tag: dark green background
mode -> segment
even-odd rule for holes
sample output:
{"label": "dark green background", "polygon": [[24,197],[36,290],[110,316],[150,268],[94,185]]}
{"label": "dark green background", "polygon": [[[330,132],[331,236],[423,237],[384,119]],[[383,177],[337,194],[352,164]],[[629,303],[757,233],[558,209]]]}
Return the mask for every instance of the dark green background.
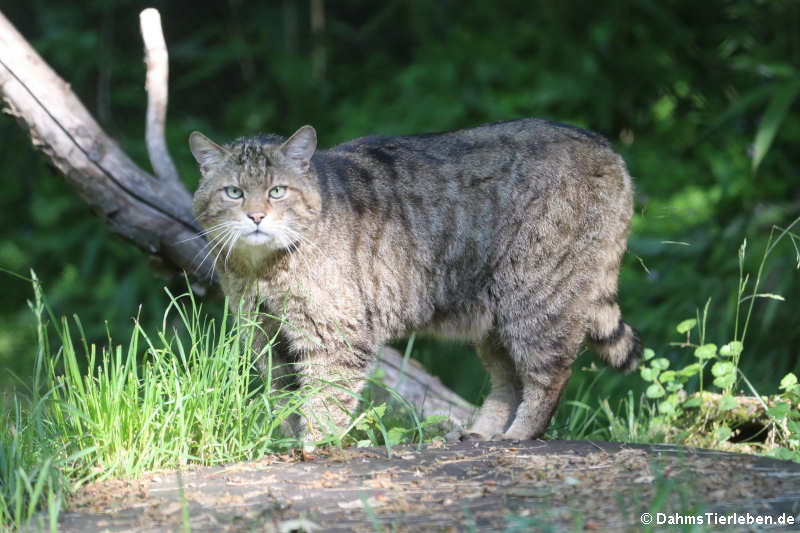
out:
{"label": "dark green background", "polygon": [[[482,1],[327,1],[323,32],[311,32],[309,1],[246,2],[240,1],[145,3],[131,1],[47,2],[3,2],[2,11],[73,88],[104,127],[141,166],[149,170],[144,144],[144,69],[137,13],[148,4],[160,8],[171,60],[168,142],[185,183],[192,190],[198,176],[185,139],[196,128],[221,141],[256,132],[290,133],[306,122],[316,126],[323,147],[366,134],[404,134],[450,129],[517,117],[538,116],[586,127],[607,136],[624,156],[637,183],[636,214],[621,279],[620,302],[627,319],[641,331],[646,344],[675,361],[688,361],[691,353],[670,347],[676,322],[691,316],[711,297],[709,340],[721,345],[732,338],[738,247],[748,237],[747,268],[755,269],[772,224],[785,225],[800,213],[797,102],[777,114],[781,125],[760,169],[752,173],[753,142],[766,111],[781,98],[793,100],[800,62],[800,3],[793,1],[486,2]],[[154,278],[143,253],[112,236],[30,143],[11,117],[0,117],[2,188],[0,211],[0,267],[24,274],[35,268],[57,315],[79,313],[91,339],[104,339],[105,321],[122,341],[140,304],[142,321],[156,324],[165,305],[164,283],[179,291],[183,281]],[[742,364],[761,392],[773,392],[782,374],[799,368],[800,322],[797,315],[800,292],[795,251],[787,240],[769,261],[762,291],[782,294],[787,301],[758,300]],[[0,365],[24,376],[29,372],[34,356],[32,318],[25,304],[32,291],[26,282],[0,274]],[[467,348],[418,340],[414,351],[462,393],[475,400],[483,381]],[[635,377],[606,387],[618,392],[638,383]]]}

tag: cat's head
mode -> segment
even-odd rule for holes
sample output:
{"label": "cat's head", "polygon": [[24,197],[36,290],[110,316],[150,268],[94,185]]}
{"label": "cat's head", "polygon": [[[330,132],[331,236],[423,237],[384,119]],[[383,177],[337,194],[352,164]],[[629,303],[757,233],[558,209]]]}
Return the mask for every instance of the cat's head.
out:
{"label": "cat's head", "polygon": [[310,126],[303,126],[287,140],[274,136],[247,137],[221,147],[199,132],[193,132],[189,139],[190,148],[199,165],[203,177],[194,196],[193,205],[194,214],[205,230],[211,249],[211,257],[259,260],[270,256],[279,251],[290,250],[308,240],[305,234],[320,214],[321,202],[317,180],[310,162],[317,145],[316,131]]}

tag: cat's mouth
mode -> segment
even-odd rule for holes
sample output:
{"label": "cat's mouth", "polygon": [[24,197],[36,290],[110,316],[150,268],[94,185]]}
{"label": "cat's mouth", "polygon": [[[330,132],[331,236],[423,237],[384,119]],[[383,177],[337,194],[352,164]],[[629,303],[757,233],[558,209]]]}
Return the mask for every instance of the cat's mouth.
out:
{"label": "cat's mouth", "polygon": [[258,229],[256,229],[244,236],[248,244],[264,244],[274,240],[274,237],[272,235]]}

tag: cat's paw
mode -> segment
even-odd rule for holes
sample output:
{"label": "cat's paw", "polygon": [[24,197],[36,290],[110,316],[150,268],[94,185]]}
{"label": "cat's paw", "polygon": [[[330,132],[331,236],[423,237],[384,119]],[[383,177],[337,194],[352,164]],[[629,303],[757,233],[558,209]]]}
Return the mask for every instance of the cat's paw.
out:
{"label": "cat's paw", "polygon": [[307,459],[314,455],[317,452],[318,448],[315,444],[306,442],[302,444],[301,450],[303,458]]}
{"label": "cat's paw", "polygon": [[458,442],[481,441],[490,440],[489,436],[473,431],[462,428],[451,431],[444,436],[446,442]]}

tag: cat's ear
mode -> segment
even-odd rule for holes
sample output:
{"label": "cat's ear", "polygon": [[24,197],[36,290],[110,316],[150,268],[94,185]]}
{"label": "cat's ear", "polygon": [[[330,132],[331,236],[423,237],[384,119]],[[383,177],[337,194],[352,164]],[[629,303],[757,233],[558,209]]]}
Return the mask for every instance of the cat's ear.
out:
{"label": "cat's ear", "polygon": [[202,172],[205,172],[222,162],[225,156],[229,154],[228,150],[217,144],[207,137],[198,131],[190,133],[189,142],[190,149],[198,163]]}
{"label": "cat's ear", "polygon": [[307,171],[309,167],[311,158],[316,150],[317,144],[317,137],[315,129],[309,125],[305,125],[300,128],[287,140],[281,145],[280,150],[287,161],[292,167],[301,172]]}

